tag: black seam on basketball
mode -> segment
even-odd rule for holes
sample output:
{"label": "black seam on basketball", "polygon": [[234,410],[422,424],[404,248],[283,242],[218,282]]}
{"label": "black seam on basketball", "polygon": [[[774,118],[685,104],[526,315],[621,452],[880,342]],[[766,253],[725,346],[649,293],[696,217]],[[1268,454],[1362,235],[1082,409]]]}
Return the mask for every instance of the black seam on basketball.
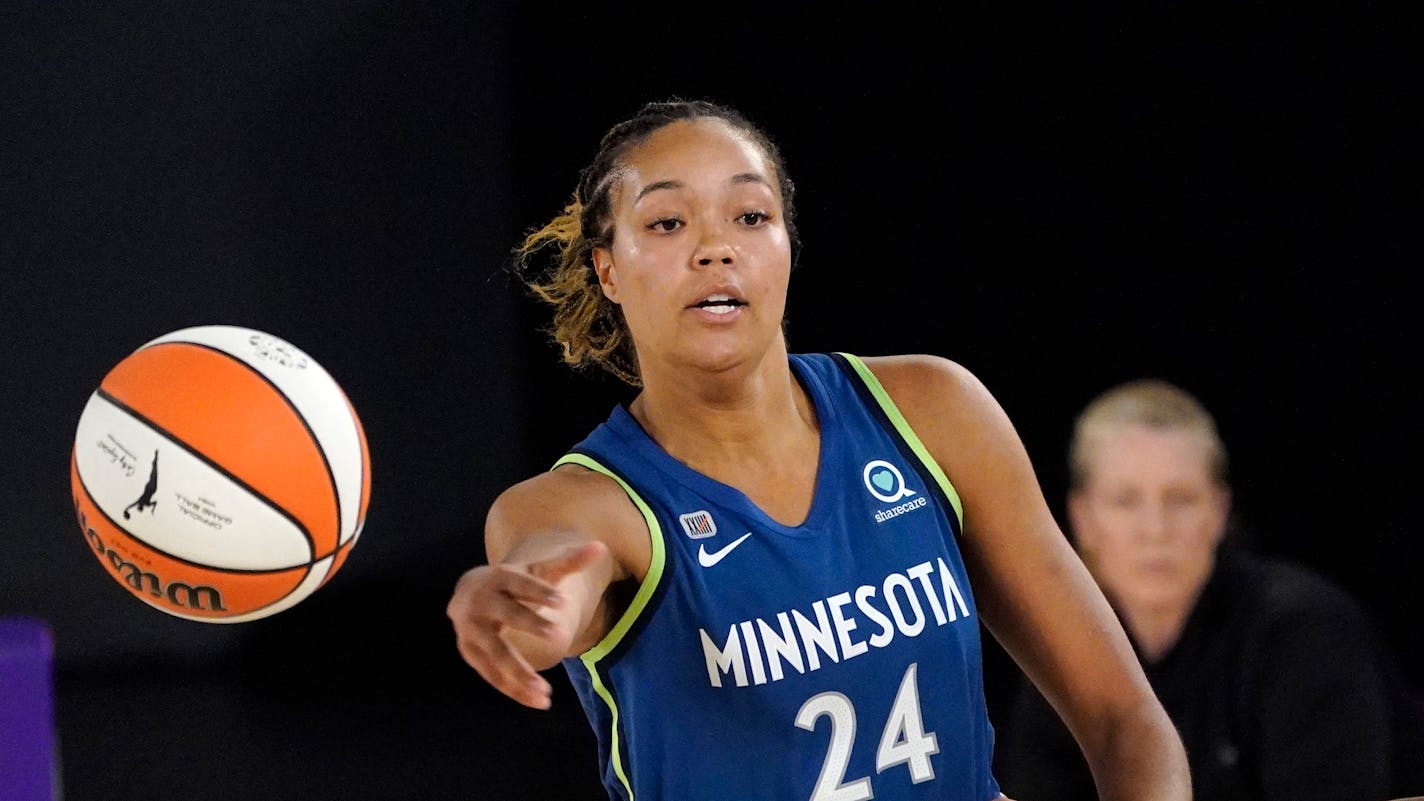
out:
{"label": "black seam on basketball", "polygon": [[81,488],[93,508],[114,528],[156,553],[174,561],[197,568],[224,573],[251,575],[269,574],[299,569],[303,569],[305,573],[291,591],[282,596],[290,595],[306,578],[313,567],[325,559],[320,559],[307,563],[278,568],[260,569],[249,569],[222,567],[193,561],[168,552],[155,546],[136,535],[109,515],[89,489],[83,475],[76,466],[75,471]]}
{"label": "black seam on basketball", "polygon": [[[175,561],[206,570],[247,575],[278,572],[300,568],[304,568],[304,572],[288,591],[271,601],[255,608],[224,617],[209,617],[186,613],[178,613],[168,608],[155,605],[151,600],[138,593],[129,593],[144,603],[181,618],[219,623],[229,623],[266,616],[259,613],[285,601],[298,591],[311,575],[312,569],[317,563],[331,559],[334,565],[335,555],[301,565],[265,570],[250,570],[217,567],[191,561],[166,552],[137,537],[108,515],[88,488],[76,463],[74,471],[82,490],[93,508],[118,530],[140,542],[146,547]],[[318,588],[330,578],[331,572],[318,583]]]}
{"label": "black seam on basketball", "polygon": [[166,613],[185,619],[216,623],[231,623],[265,616],[258,613],[284,602],[300,589],[310,576],[312,566],[321,560],[303,565],[267,570],[248,570],[217,567],[194,562],[163,551],[138,538],[108,515],[92,494],[75,466],[80,485],[93,508],[116,528],[156,552],[176,561],[203,569],[226,573],[232,573],[245,575],[278,572],[304,567],[304,572],[291,588],[277,598],[260,606],[228,616],[209,617],[188,612],[180,613],[156,604],[151,600],[136,592],[129,592],[133,597]]}
{"label": "black seam on basketball", "polygon": [[[180,344],[198,347],[226,357],[252,373],[271,387],[289,407],[308,434],[317,452],[321,458],[329,480],[336,509],[336,544],[338,548],[341,543],[343,531],[342,504],[334,473],[322,443],[291,399],[277,384],[248,362],[222,349],[208,344],[186,340],[168,340],[150,347],[161,347],[165,345]],[[317,552],[313,541],[312,553]],[[359,515],[359,499],[357,515]]]}
{"label": "black seam on basketball", "polygon": [[[318,563],[331,554],[318,557],[314,540],[308,529],[289,512],[244,481],[152,420],[135,410],[100,387],[95,394],[121,411],[139,421],[203,462],[248,492],[267,506],[290,521],[302,534],[307,541],[312,558],[308,562],[295,564],[287,567],[264,570],[255,570],[246,572],[269,572],[273,570],[285,570],[305,565],[309,567]],[[115,526],[149,546],[147,541],[143,540],[115,522]]]}

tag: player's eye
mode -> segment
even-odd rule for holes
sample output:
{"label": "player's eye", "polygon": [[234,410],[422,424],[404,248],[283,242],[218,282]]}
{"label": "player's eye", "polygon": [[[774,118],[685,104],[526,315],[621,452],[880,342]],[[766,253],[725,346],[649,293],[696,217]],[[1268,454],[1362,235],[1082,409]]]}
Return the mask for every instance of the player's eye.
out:
{"label": "player's eye", "polygon": [[675,217],[665,217],[654,220],[647,227],[651,230],[661,232],[671,232],[682,226],[682,221]]}
{"label": "player's eye", "polygon": [[739,223],[753,227],[757,227],[772,219],[769,213],[759,210],[754,210],[743,213],[736,218]]}

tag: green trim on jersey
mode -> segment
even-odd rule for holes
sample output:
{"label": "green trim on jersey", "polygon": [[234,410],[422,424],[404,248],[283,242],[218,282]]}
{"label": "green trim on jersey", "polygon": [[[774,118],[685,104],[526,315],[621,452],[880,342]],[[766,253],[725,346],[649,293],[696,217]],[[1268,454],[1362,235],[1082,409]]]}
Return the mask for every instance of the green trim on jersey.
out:
{"label": "green trim on jersey", "polygon": [[961,529],[963,529],[963,513],[961,500],[952,484],[905,419],[879,381],[859,357],[852,354],[841,352],[840,354],[851,364],[902,437],[934,477],[953,506]]}
{"label": "green trim on jersey", "polygon": [[616,702],[608,688],[604,685],[596,666],[604,658],[619,644],[645,609],[663,576],[666,558],[663,533],[655,514],[637,492],[612,470],[585,454],[571,453],[560,458],[553,467],[569,464],[576,464],[609,477],[618,483],[641,512],[650,532],[652,554],[648,571],[629,606],[603,639],[579,657],[589,674],[593,690],[607,705],[611,713],[610,760],[616,774],[622,782],[631,801],[634,796],[624,765],[624,758],[619,737],[619,712]]}

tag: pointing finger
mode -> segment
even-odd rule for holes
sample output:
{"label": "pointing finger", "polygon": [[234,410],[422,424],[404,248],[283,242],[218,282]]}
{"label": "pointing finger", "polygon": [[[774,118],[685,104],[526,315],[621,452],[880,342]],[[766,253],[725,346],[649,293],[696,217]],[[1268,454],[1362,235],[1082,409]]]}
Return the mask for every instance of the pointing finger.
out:
{"label": "pointing finger", "polygon": [[590,567],[609,553],[607,545],[598,541],[592,541],[570,547],[557,556],[529,564],[528,569],[531,574],[552,584],[568,576]]}

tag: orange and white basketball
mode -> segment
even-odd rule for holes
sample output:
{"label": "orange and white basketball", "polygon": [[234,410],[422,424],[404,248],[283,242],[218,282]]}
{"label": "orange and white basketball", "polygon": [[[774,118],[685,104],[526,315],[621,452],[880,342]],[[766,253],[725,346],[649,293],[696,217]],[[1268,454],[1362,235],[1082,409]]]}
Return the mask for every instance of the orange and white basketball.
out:
{"label": "orange and white basketball", "polygon": [[340,569],[361,534],[370,498],[370,463],[366,438],[357,414],[340,386],[314,359],[281,338],[248,328],[213,324],[177,330],[148,342],[116,364],[91,395],[79,419],[71,457],[71,483],[78,521],[90,550],[109,574],[138,599],[173,616],[210,623],[244,622],[270,616],[308,598]]}

